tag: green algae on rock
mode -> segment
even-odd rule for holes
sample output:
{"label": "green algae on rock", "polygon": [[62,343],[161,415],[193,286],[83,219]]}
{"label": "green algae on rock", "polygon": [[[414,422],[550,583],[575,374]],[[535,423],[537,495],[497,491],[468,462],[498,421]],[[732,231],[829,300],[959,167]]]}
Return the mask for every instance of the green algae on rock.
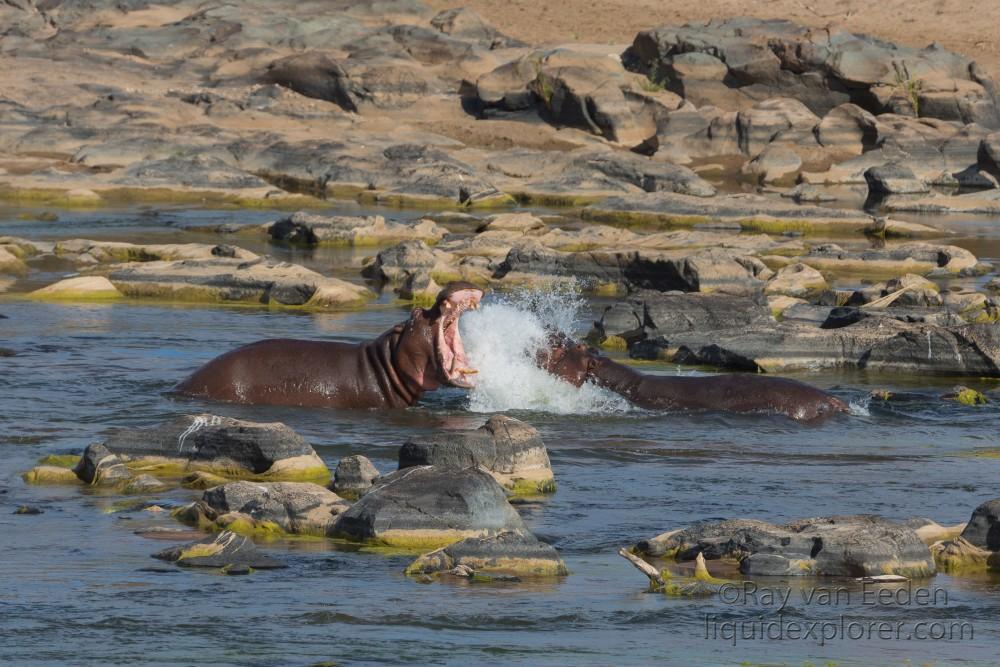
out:
{"label": "green algae on rock", "polygon": [[494,535],[465,539],[421,556],[406,568],[407,575],[447,573],[456,568],[467,568],[476,573],[495,573],[531,577],[562,576],[568,574],[566,566],[554,548],[540,541],[529,533],[504,531]]}

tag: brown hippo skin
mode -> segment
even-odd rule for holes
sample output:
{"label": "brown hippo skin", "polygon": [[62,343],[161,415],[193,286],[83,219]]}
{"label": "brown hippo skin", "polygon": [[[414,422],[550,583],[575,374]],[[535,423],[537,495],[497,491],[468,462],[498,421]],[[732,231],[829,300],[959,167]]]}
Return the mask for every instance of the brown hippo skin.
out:
{"label": "brown hippo skin", "polygon": [[552,347],[538,355],[538,365],[547,371],[576,386],[588,381],[619,394],[634,404],[645,409],[687,411],[717,410],[738,413],[780,414],[797,421],[815,421],[835,414],[848,412],[848,406],[838,399],[808,384],[784,378],[742,374],[724,374],[705,376],[660,376],[643,373],[605,357],[586,345],[574,343],[560,334],[551,337]]}
{"label": "brown hippo skin", "polygon": [[469,369],[458,327],[459,318],[465,310],[477,308],[483,295],[482,290],[469,283],[457,282],[448,285],[440,292],[431,308],[415,308],[407,322],[396,325],[374,340],[358,344],[290,339],[263,340],[230,351],[207,363],[174,388],[177,394],[243,404],[347,408],[402,408],[414,404],[424,392],[444,386],[472,387],[469,377],[476,371]]}

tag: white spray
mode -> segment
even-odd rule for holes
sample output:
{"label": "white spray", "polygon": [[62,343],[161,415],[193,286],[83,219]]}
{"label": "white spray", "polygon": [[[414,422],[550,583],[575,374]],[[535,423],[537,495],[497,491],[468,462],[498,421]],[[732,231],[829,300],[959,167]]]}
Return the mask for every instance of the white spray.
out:
{"label": "white spray", "polygon": [[629,410],[629,404],[619,396],[590,384],[577,388],[554,377],[536,366],[534,360],[537,352],[547,346],[548,326],[569,333],[576,331],[582,300],[574,290],[567,288],[544,292],[520,292],[495,298],[478,310],[465,313],[460,324],[465,348],[471,365],[479,371],[476,377],[476,387],[469,393],[469,409],[478,412],[495,412],[509,410],[530,410],[563,414],[623,412]]}

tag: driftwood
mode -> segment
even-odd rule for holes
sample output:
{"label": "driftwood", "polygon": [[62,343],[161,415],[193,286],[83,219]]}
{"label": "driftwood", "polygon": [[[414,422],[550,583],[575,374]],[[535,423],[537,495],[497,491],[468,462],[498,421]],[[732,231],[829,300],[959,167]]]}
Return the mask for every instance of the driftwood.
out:
{"label": "driftwood", "polygon": [[656,588],[664,588],[665,582],[659,571],[654,567],[648,563],[624,548],[620,548],[618,554],[625,558],[635,567],[649,578],[652,585]]}

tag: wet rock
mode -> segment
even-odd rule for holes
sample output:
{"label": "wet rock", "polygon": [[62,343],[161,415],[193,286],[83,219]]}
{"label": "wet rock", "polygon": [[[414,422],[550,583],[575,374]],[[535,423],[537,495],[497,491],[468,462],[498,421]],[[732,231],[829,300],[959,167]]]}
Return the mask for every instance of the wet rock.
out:
{"label": "wet rock", "polygon": [[310,445],[290,428],[280,423],[258,423],[207,414],[180,416],[148,429],[119,429],[112,432],[103,444],[134,467],[154,466],[164,472],[179,476],[198,469],[231,477],[245,476],[275,480],[290,479],[323,479],[329,477],[329,470]]}
{"label": "wet rock", "polygon": [[495,573],[519,576],[560,576],[568,574],[566,566],[554,548],[540,541],[529,533],[510,531],[506,531],[490,536],[465,539],[421,556],[407,567],[406,573],[410,575],[446,573],[457,568],[468,568],[474,575],[480,573]]}
{"label": "wet rock", "polygon": [[948,393],[941,396],[942,400],[948,400],[970,406],[985,405],[988,401],[985,395],[977,390],[960,385],[954,388]]}
{"label": "wet rock", "polygon": [[871,194],[875,195],[898,194],[920,194],[929,192],[929,186],[924,182],[916,177],[912,171],[904,165],[899,163],[890,163],[870,168],[863,173]]}
{"label": "wet rock", "polygon": [[98,486],[116,485],[127,482],[132,478],[132,474],[125,465],[120,457],[103,444],[97,443],[87,446],[79,462],[73,471],[81,481],[87,484]]}
{"label": "wet rock", "polygon": [[26,483],[33,484],[79,484],[80,480],[74,471],[65,467],[50,465],[39,465],[22,474],[22,478]]}
{"label": "wet rock", "polygon": [[816,576],[859,577],[888,574],[896,574],[909,577],[923,577],[935,573],[934,561],[928,548],[912,528],[872,515],[815,517],[776,526],[762,521],[740,519],[699,523],[685,529],[672,531],[639,543],[635,551],[651,556],[672,557],[678,560],[693,560],[699,553],[709,560],[724,558],[738,560],[741,574],[762,576]]}
{"label": "wet rock", "polygon": [[297,265],[263,260],[246,262],[236,259],[217,258],[213,260],[190,260],[167,262],[158,261],[126,264],[112,271],[108,277],[117,290],[130,298],[162,299],[175,301],[214,302],[234,302],[327,308],[356,306],[365,302],[373,295],[365,288],[334,278],[327,277]]}
{"label": "wet rock", "polygon": [[258,551],[250,538],[228,531],[216,535],[194,542],[169,548],[152,555],[153,558],[172,562],[181,567],[221,568],[234,573],[245,572],[247,568],[258,569],[273,569],[287,567],[279,561]]}
{"label": "wet rock", "polygon": [[44,513],[44,510],[36,506],[22,505],[14,510],[13,514],[18,515],[39,515]]}
{"label": "wet rock", "polygon": [[332,491],[317,484],[302,482],[256,482],[240,481],[207,489],[199,500],[178,510],[174,516],[184,522],[201,528],[224,529],[247,535],[277,536],[283,534],[326,536],[330,534],[337,517],[349,507],[349,503]]}
{"label": "wet rock", "polygon": [[170,486],[153,476],[148,474],[140,474],[131,478],[120,487],[121,493],[132,494],[147,494],[158,493],[167,490]]}
{"label": "wet rock", "polygon": [[336,468],[331,489],[344,498],[355,499],[366,493],[379,478],[380,474],[368,458],[362,455],[350,455],[340,459]]}
{"label": "wet rock", "polygon": [[399,222],[387,221],[381,216],[360,217],[338,216],[330,217],[298,212],[265,226],[265,231],[272,240],[298,245],[376,245],[397,243],[405,240],[416,239],[435,244],[443,238],[448,231],[427,218],[412,222]]}
{"label": "wet rock", "polygon": [[997,518],[1000,514],[1000,500],[991,500],[983,503],[974,510],[969,521],[958,537],[933,544],[932,550],[939,567],[943,570],[951,572],[972,571],[987,569],[992,570],[1000,570],[1000,523]]}
{"label": "wet rock", "polygon": [[399,450],[399,469],[428,465],[440,468],[462,469],[477,467],[489,473],[503,486],[516,494],[550,493],[555,491],[555,481],[545,446],[537,430],[524,422],[502,415],[492,415],[481,428],[472,431],[444,433],[410,439]]}
{"label": "wet rock", "polygon": [[769,372],[825,368],[863,368],[869,371],[1000,377],[1000,341],[994,324],[943,325],[905,322],[895,318],[868,316],[850,325],[833,328],[819,328],[810,324],[787,322],[702,333],[694,332],[675,335],[670,341],[671,347],[685,352],[682,363],[696,363],[731,368],[761,370]]}
{"label": "wet rock", "polygon": [[204,490],[229,483],[231,479],[206,471],[196,471],[182,478],[181,485],[185,488]]}
{"label": "wet rock", "polygon": [[334,535],[356,540],[409,549],[434,549],[470,537],[483,537],[503,531],[526,531],[520,517],[508,502],[503,488],[487,472],[472,468],[463,470],[434,466],[416,466],[403,469],[381,478],[373,488],[339,518],[333,528]]}

